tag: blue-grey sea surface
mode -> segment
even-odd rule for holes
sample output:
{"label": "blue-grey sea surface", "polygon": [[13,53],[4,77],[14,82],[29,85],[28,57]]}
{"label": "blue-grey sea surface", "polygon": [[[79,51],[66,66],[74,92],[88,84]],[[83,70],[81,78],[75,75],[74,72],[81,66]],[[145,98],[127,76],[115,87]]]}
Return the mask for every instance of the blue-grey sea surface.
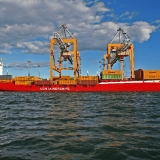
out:
{"label": "blue-grey sea surface", "polygon": [[148,92],[144,93],[94,93],[29,93],[4,92],[0,92],[0,160],[69,160],[106,160],[110,159],[121,160],[127,159],[128,160],[160,160],[160,93],[152,93]]}

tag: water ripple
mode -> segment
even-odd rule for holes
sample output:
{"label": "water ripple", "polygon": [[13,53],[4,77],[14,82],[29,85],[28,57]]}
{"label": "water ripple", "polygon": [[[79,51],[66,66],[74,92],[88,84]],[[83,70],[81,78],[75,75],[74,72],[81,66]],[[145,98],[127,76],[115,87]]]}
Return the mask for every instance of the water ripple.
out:
{"label": "water ripple", "polygon": [[160,159],[160,93],[77,93],[9,93],[5,92],[0,94],[0,160],[36,160],[43,159],[47,160],[54,159],[69,159],[73,160],[86,159],[94,159],[98,160],[105,159],[126,159],[133,160]]}

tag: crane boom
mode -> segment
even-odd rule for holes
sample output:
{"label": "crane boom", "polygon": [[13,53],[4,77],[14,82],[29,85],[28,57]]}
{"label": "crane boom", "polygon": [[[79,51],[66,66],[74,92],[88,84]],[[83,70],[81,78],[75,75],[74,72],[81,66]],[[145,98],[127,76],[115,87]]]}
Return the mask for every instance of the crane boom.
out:
{"label": "crane boom", "polygon": [[[54,33],[54,39],[56,43],[55,43],[59,48],[61,51],[61,55],[64,59],[64,61],[68,60],[72,65],[73,63],[73,62],[71,54],[69,48],[71,44],[70,43],[66,43],[62,40],[65,39],[70,38],[74,38],[73,35],[68,29],[66,25],[67,24],[63,24],[60,28],[60,30],[58,32]],[[64,32],[64,37],[62,34],[62,29]],[[68,32],[68,38],[67,36],[66,32],[67,34]]]}
{"label": "crane boom", "polygon": [[[106,65],[108,70],[111,70],[114,64],[118,61],[121,63],[121,76],[123,81],[124,77],[124,57],[129,56],[130,58],[130,64],[131,78],[134,78],[134,47],[131,41],[129,36],[120,28],[119,28],[113,38],[107,46],[107,53],[103,55],[104,62],[102,63],[103,67],[103,70],[106,70]],[[107,62],[106,64],[106,60],[107,58]]]}
{"label": "crane boom", "polygon": [[62,52],[68,52],[67,47],[70,47],[65,43],[64,43],[62,39],[60,34],[59,33],[55,33],[54,36],[55,42],[56,40],[56,45],[59,47]]}
{"label": "crane boom", "polygon": [[[117,48],[115,53],[114,54],[114,55],[111,60],[111,67],[118,61],[116,60],[120,60],[121,56],[124,55],[125,51],[126,53],[127,51],[131,45],[132,44],[129,36],[128,36],[120,27],[117,31],[116,35],[114,36],[110,43],[111,44],[119,33],[119,42],[121,45]],[[124,38],[125,38],[121,43],[121,36],[122,34]]]}

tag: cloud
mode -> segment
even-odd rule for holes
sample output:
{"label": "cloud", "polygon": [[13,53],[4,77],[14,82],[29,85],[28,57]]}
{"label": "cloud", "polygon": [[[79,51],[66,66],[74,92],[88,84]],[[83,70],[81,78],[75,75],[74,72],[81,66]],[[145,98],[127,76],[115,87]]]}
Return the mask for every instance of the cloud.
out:
{"label": "cloud", "polygon": [[150,37],[151,33],[155,31],[157,27],[149,24],[149,23],[141,21],[137,21],[139,22],[135,22],[131,25],[133,26],[130,26],[126,27],[126,32],[129,32],[130,33],[130,37],[133,38],[131,39],[137,41],[143,43],[141,42],[147,41]]}
{"label": "cloud", "polygon": [[[39,46],[35,47],[36,43],[31,40],[40,37],[49,37],[44,43],[45,48],[47,42],[49,47],[49,38],[55,31],[59,30],[60,25],[64,22],[67,22],[68,26],[70,26],[76,34],[76,31],[80,33],[81,28],[77,29],[79,22],[83,22],[87,24],[99,23],[101,21],[103,13],[110,10],[101,2],[94,2],[91,7],[87,7],[82,0],[67,0],[69,1],[61,0],[62,1],[56,0],[52,1],[50,0],[46,1],[40,0],[16,0],[14,1],[8,0],[4,1],[0,1],[0,22],[1,20],[0,27],[0,44],[1,42],[0,49],[3,50],[7,50],[10,48],[16,48],[16,47],[24,49],[23,53],[35,53]],[[34,43],[31,45],[25,41],[31,41]],[[8,46],[4,45],[8,42]],[[42,51],[46,52],[46,48],[45,50]]]}
{"label": "cloud", "polygon": [[[123,28],[135,41],[141,42],[146,41],[150,38],[150,34],[156,30],[155,26],[150,24],[146,22],[136,22],[131,24],[127,23],[120,23],[111,21],[105,22],[102,21],[105,15],[109,15],[113,20],[115,15],[111,9],[107,7],[104,3],[96,0],[95,1],[87,0],[83,1],[83,0],[32,0],[0,0],[0,53],[7,53],[11,52],[11,49],[20,49],[21,54],[49,54],[49,37],[53,35],[53,32],[57,32],[62,23],[66,23],[70,31],[74,33],[74,35],[78,40],[78,47],[80,51],[87,50],[105,50],[108,42],[112,39],[116,32],[119,27]],[[138,13],[125,11],[121,16],[121,18],[131,18]],[[42,40],[36,40],[43,36],[45,38]]]}
{"label": "cloud", "polygon": [[[6,64],[5,63],[4,68],[12,68],[17,70],[21,70],[26,69],[29,67],[29,64],[25,62],[13,62],[9,64]],[[35,62],[31,62],[30,64],[30,68],[46,67],[50,66],[49,65],[49,62],[48,61],[46,62],[37,62],[39,63]]]}
{"label": "cloud", "polygon": [[113,13],[107,14],[105,15],[115,20],[120,20],[121,19],[125,20],[129,20],[138,15],[138,12],[132,12],[126,11],[120,15],[117,15],[112,12]]}
{"label": "cloud", "polygon": [[127,11],[120,15],[120,18],[125,19],[131,19],[135,16],[138,15],[138,12],[131,12]]}
{"label": "cloud", "polygon": [[17,44],[17,48],[22,49],[23,51],[23,53],[30,53],[41,54],[45,54],[49,52],[49,46],[47,42],[37,41],[32,41],[28,42],[18,42]]}
{"label": "cloud", "polygon": [[0,48],[0,54],[11,54],[12,52],[11,51],[4,49],[6,50],[1,50]]}
{"label": "cloud", "polygon": [[156,20],[155,23],[160,24],[160,20]]}

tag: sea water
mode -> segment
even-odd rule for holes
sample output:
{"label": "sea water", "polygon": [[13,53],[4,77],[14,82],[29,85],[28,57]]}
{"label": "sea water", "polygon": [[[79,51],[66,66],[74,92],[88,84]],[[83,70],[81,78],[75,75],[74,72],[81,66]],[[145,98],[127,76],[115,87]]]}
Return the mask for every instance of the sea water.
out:
{"label": "sea water", "polygon": [[123,159],[134,160],[141,160],[160,159],[160,93],[152,93],[148,92],[144,93],[86,93],[29,93],[2,92],[0,94],[0,160],[62,160],[85,160],[102,160],[115,159],[119,160]]}

